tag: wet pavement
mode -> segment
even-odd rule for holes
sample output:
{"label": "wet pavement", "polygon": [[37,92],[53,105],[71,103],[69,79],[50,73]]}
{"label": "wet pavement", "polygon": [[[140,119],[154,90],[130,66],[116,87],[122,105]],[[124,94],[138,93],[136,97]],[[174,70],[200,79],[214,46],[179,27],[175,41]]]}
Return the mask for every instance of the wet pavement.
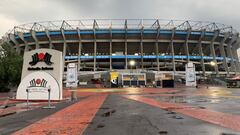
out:
{"label": "wet pavement", "polygon": [[[131,88],[111,89],[107,88],[89,89],[78,89],[76,90],[79,100],[75,102],[69,102],[68,100],[54,104],[58,107],[56,109],[46,110],[42,109],[39,105],[31,110],[25,110],[21,112],[15,113],[0,117],[0,134],[8,134],[12,133],[17,134],[73,134],[96,135],[171,135],[240,135],[240,89],[233,89],[218,87],[210,87],[200,86],[200,88],[191,88],[183,87],[163,89],[157,88]],[[18,106],[17,112],[24,106],[24,103],[16,103],[12,101],[8,105]],[[71,91],[65,89],[64,94],[65,98],[69,98]]]}

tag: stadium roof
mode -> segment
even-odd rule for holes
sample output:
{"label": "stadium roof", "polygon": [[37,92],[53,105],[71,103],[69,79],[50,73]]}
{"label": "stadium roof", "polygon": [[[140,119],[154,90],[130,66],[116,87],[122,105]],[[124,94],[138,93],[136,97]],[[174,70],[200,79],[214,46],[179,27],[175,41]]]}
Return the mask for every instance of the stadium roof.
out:
{"label": "stadium roof", "polygon": [[52,21],[36,22],[24,24],[17,26],[16,26],[11,30],[7,33],[11,33],[14,34],[20,32],[24,32],[22,33],[28,32],[32,30],[37,32],[38,31],[45,31],[46,29],[51,31],[58,30],[62,29],[67,30],[86,29],[123,29],[123,28],[128,29],[156,29],[158,28],[163,29],[167,29],[186,30],[190,29],[194,31],[199,31],[203,30],[210,31],[218,31],[221,33],[230,33],[232,34],[239,33],[231,26],[219,23],[210,22],[181,20],[174,20],[152,19],[82,19],[80,20],[66,20]]}

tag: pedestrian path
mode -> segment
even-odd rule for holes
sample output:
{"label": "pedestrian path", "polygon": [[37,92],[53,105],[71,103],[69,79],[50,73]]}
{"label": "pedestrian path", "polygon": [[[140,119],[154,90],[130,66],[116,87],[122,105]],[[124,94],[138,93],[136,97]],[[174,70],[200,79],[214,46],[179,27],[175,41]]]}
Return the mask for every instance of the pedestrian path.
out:
{"label": "pedestrian path", "polygon": [[84,130],[94,117],[96,113],[106,98],[108,96],[105,94],[101,94],[99,95],[94,95],[80,101],[68,107],[37,122],[21,130],[14,133],[13,135],[25,135],[36,134],[40,135],[51,134],[53,135],[66,134],[72,135],[77,134],[82,134]]}

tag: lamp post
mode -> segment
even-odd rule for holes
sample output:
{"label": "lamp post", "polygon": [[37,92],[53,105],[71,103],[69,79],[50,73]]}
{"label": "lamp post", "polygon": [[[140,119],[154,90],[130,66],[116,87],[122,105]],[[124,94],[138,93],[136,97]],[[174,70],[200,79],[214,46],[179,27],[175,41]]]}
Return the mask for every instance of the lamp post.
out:
{"label": "lamp post", "polygon": [[129,64],[131,68],[131,72],[130,85],[131,87],[132,75],[133,71],[132,67],[136,64],[134,60],[130,60],[129,63]]}

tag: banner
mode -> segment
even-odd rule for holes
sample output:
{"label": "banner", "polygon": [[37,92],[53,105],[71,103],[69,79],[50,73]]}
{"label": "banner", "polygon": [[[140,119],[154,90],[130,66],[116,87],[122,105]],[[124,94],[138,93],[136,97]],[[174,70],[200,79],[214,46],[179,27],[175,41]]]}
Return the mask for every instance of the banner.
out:
{"label": "banner", "polygon": [[67,80],[66,87],[77,87],[78,80],[77,79],[77,65],[74,63],[69,63],[67,67]]}
{"label": "banner", "polygon": [[196,78],[195,65],[192,63],[187,63],[185,67],[186,71],[186,86],[196,86],[197,85],[196,82]]}
{"label": "banner", "polygon": [[119,73],[114,71],[109,73],[111,74],[110,75],[111,87],[118,87],[118,79]]}

